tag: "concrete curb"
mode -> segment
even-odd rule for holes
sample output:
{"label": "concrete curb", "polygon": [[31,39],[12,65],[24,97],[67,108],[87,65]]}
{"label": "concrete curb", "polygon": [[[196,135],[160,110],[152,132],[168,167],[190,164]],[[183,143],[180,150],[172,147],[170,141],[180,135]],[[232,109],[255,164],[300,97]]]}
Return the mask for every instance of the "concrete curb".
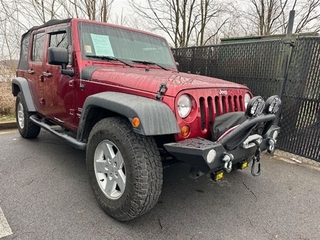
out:
{"label": "concrete curb", "polygon": [[0,130],[12,129],[17,128],[16,121],[7,121],[3,122],[0,122]]}
{"label": "concrete curb", "polygon": [[286,160],[292,163],[298,164],[306,164],[317,168],[320,169],[320,161],[318,161],[310,159],[297,155],[277,149],[275,152],[274,156],[279,159],[284,160]]}

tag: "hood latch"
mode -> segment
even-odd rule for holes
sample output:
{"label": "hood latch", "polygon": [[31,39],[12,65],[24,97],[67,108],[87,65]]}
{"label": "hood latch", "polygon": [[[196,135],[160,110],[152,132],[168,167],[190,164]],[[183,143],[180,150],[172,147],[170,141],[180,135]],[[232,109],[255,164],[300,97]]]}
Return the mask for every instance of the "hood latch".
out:
{"label": "hood latch", "polygon": [[156,99],[159,100],[161,100],[163,95],[164,95],[167,90],[167,88],[166,83],[161,83],[158,91],[156,95]]}

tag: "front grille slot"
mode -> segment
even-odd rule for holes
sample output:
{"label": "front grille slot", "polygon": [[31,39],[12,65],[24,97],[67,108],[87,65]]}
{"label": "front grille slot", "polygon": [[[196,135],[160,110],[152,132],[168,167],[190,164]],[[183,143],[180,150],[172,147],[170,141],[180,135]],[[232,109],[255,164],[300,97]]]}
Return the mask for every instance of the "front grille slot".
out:
{"label": "front grille slot", "polygon": [[242,111],[244,111],[244,106],[242,100],[242,96],[233,95],[235,96],[228,95],[230,96],[217,96],[213,97],[209,96],[207,98],[203,97],[199,98],[200,111],[201,121],[201,131],[203,131],[208,130],[210,125],[213,124],[215,117],[216,117],[229,112]]}
{"label": "front grille slot", "polygon": [[221,107],[220,103],[219,98],[217,95],[215,98],[215,110],[216,116],[222,115],[221,114]]}
{"label": "front grille slot", "polygon": [[203,131],[206,127],[206,111],[205,100],[202,96],[199,100],[200,104],[201,121],[201,130]]}
{"label": "front grille slot", "polygon": [[230,96],[228,96],[228,105],[229,107],[228,112],[234,112],[234,104],[232,104],[232,97]]}
{"label": "front grille slot", "polygon": [[215,111],[213,105],[213,101],[211,96],[210,96],[207,98],[208,106],[209,122],[211,125],[213,122],[213,118],[214,120],[216,113],[215,115]]}
{"label": "front grille slot", "polygon": [[234,107],[235,107],[234,111],[239,111],[239,109],[241,109],[239,104],[238,97],[236,96],[234,96]]}

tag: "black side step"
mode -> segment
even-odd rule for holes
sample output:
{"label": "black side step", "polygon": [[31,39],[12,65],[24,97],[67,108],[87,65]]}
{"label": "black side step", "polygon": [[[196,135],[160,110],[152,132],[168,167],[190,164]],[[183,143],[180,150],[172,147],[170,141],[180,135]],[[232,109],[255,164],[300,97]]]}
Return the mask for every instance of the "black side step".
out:
{"label": "black side step", "polygon": [[42,128],[59,137],[63,139],[77,149],[84,150],[86,149],[86,143],[77,141],[76,139],[64,133],[61,133],[55,130],[49,125],[39,120],[36,115],[31,115],[30,118],[31,121],[36,124]]}

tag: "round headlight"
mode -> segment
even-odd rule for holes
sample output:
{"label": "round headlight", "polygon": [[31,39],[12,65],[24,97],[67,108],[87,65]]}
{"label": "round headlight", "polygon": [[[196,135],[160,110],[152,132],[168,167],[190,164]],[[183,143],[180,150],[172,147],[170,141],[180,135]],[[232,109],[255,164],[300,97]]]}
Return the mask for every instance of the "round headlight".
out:
{"label": "round headlight", "polygon": [[276,95],[269,97],[266,101],[265,112],[268,113],[273,113],[273,114],[277,113],[280,108],[281,103],[281,99]]}
{"label": "round headlight", "polygon": [[250,94],[248,93],[246,93],[244,99],[244,104],[246,110],[247,108],[247,106],[251,98]]}
{"label": "round headlight", "polygon": [[192,108],[192,101],[189,95],[185,94],[184,94],[179,97],[177,104],[179,116],[182,118],[186,118],[190,113]]}

